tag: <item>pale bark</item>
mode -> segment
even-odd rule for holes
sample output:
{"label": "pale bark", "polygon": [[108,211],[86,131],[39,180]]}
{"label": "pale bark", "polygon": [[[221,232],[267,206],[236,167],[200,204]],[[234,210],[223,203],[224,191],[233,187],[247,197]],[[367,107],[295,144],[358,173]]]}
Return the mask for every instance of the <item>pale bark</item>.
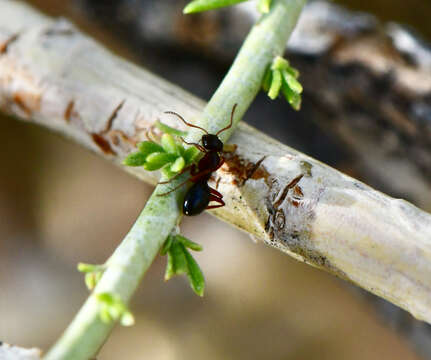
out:
{"label": "pale bark", "polygon": [[[238,147],[228,157],[227,162],[216,175],[214,181],[226,200],[226,206],[212,212],[217,216],[298,259],[348,280],[388,300],[412,313],[416,317],[431,323],[431,216],[403,200],[393,199],[311,158],[275,141],[242,123],[230,141]],[[0,107],[4,111],[26,121],[39,124],[61,133],[117,164],[132,150],[137,142],[145,139],[145,132],[159,117],[171,126],[182,127],[176,120],[161,114],[166,110],[173,110],[192,120],[197,117],[204,106],[203,102],[175,86],[113,55],[77,30],[65,20],[54,21],[15,1],[0,0]],[[153,184],[157,175],[138,168],[122,168]]]}
{"label": "pale bark", "polygon": [[28,349],[3,343],[0,342],[0,359],[5,360],[37,360],[41,359],[41,351],[36,348],[32,348]]}

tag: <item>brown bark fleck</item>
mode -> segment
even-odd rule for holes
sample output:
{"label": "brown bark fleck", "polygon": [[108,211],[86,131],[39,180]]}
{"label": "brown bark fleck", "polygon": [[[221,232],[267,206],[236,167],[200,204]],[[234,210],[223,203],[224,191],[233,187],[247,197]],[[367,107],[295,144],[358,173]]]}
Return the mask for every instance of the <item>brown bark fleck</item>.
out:
{"label": "brown bark fleck", "polygon": [[91,135],[93,140],[96,144],[102,151],[103,153],[111,155],[116,155],[116,153],[112,148],[109,142],[102,136],[96,133],[92,133]]}

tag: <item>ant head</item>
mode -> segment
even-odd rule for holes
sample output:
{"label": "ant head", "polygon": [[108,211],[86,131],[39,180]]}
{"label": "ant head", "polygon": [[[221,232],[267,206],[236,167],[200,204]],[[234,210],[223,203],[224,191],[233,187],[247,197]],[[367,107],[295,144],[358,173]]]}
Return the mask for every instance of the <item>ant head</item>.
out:
{"label": "ant head", "polygon": [[217,135],[211,134],[206,134],[202,136],[202,143],[205,149],[210,151],[214,151],[221,152],[223,149],[223,144],[221,140],[219,139]]}

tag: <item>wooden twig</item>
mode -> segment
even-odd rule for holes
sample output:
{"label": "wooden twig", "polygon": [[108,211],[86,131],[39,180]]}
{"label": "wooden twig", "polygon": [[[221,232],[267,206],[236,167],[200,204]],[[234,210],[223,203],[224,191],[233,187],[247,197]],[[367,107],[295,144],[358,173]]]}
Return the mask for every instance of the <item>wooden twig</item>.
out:
{"label": "wooden twig", "polygon": [[[385,298],[412,313],[416,317],[431,323],[431,216],[403,200],[393,199],[295,150],[283,145],[245,125],[241,125],[230,141],[238,146],[214,178],[228,205],[213,212],[217,216],[299,260],[328,271]],[[64,20],[56,21],[45,17],[16,1],[0,0],[0,42],[6,44],[0,58],[0,106],[2,110],[23,120],[53,129],[118,164],[134,148],[136,143],[145,139],[145,131],[167,110],[177,111],[190,121],[196,118],[203,107],[203,102],[175,86],[111,54]],[[142,179],[154,183],[156,179],[153,174],[139,169],[123,168]],[[162,120],[172,126],[182,125],[167,117]]]}

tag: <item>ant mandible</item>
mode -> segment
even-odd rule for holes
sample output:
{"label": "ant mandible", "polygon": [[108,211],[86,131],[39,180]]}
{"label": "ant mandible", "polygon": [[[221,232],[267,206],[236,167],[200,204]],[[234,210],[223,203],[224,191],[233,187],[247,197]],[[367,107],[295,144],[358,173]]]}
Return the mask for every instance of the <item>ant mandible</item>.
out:
{"label": "ant mandible", "polygon": [[[185,195],[183,203],[183,213],[188,216],[192,216],[197,215],[208,209],[213,209],[221,207],[225,205],[222,194],[208,185],[208,182],[213,172],[217,171],[223,164],[225,160],[220,154],[223,150],[223,142],[219,139],[218,135],[224,131],[232,127],[234,114],[237,104],[235,104],[232,109],[230,120],[230,124],[226,127],[220,130],[215,134],[210,134],[203,128],[189,123],[177,113],[170,111],[164,113],[176,115],[180,119],[188,126],[197,128],[205,132],[201,139],[202,145],[195,143],[188,143],[182,137],[181,140],[186,144],[195,146],[200,151],[204,153],[204,155],[197,164],[193,164],[185,168],[179,173],[169,180],[158,184],[165,184],[170,182],[183,173],[189,170],[191,177],[168,192],[158,196],[163,196],[169,194],[190,181],[194,183],[190,188]],[[217,205],[208,205],[212,201],[217,202]]]}

